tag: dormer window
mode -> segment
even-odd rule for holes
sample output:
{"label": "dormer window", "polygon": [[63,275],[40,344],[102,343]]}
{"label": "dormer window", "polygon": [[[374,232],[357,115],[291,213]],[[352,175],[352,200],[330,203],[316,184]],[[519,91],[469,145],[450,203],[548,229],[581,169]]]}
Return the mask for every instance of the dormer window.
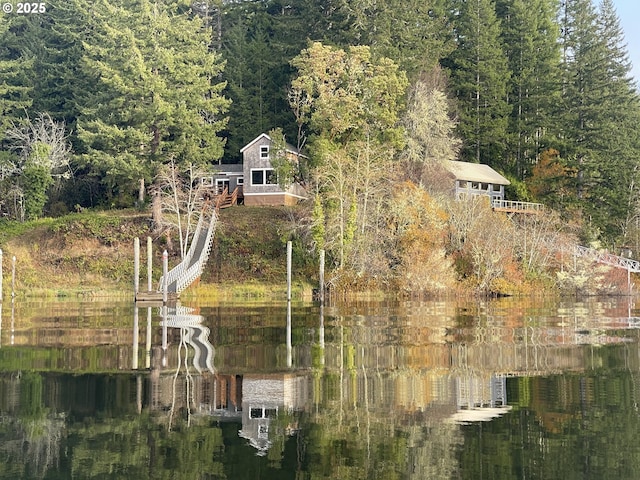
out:
{"label": "dormer window", "polygon": [[267,145],[264,145],[260,146],[260,158],[263,159],[268,159],[269,157],[269,146]]}

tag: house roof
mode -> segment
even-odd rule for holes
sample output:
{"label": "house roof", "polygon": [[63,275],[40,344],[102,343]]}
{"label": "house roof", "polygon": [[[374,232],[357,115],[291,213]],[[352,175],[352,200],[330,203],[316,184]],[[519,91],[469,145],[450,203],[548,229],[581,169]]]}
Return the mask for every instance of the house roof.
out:
{"label": "house roof", "polygon": [[453,174],[456,180],[463,180],[502,185],[509,185],[510,181],[486,164],[473,163],[456,161],[446,161],[444,167]]}
{"label": "house roof", "polygon": [[[260,140],[264,138],[271,142],[272,140],[270,136],[265,133],[262,133],[257,137],[242,148],[241,147],[240,153],[242,153],[253,145]],[[297,155],[304,157],[304,155],[300,154],[297,149],[292,145],[286,142],[286,150],[291,153]]]}
{"label": "house roof", "polygon": [[241,174],[243,171],[243,166],[240,162],[236,164],[217,164],[213,166],[212,171],[215,174]]}

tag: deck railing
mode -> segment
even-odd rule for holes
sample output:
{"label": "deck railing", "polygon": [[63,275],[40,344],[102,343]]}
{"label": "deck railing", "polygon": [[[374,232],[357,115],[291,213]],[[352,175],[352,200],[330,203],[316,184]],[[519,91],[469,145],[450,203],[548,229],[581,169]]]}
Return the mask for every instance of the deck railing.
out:
{"label": "deck railing", "polygon": [[504,200],[495,197],[492,201],[492,208],[497,211],[509,212],[518,213],[541,213],[544,209],[544,205],[539,203]]}
{"label": "deck railing", "polygon": [[158,291],[164,291],[165,285],[168,293],[179,293],[185,289],[201,275],[208,260],[212,246],[213,237],[217,223],[219,210],[236,204],[241,188],[237,186],[231,195],[225,186],[222,192],[215,195],[212,202],[206,202],[197,224],[188,250],[181,262],[167,273],[166,277],[161,277]]}

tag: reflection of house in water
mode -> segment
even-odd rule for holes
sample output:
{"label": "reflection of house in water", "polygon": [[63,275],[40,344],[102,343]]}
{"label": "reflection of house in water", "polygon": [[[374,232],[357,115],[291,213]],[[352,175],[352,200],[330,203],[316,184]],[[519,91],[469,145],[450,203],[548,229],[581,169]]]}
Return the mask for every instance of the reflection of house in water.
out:
{"label": "reflection of house in water", "polygon": [[[389,328],[333,327],[331,342],[325,342],[320,329],[318,344],[304,343],[287,348],[289,372],[257,374],[281,369],[284,362],[283,340],[260,337],[247,343],[246,336],[237,335],[242,341],[215,345],[218,358],[214,375],[208,368],[188,379],[178,379],[179,387],[186,394],[176,397],[170,393],[176,382],[169,366],[153,376],[158,393],[153,404],[154,409],[169,410],[171,404],[187,406],[191,402],[193,414],[210,415],[242,424],[239,434],[261,454],[277,450],[278,442],[297,431],[297,412],[311,413],[314,421],[340,426],[345,431],[361,427],[352,411],[365,412],[375,422],[434,427],[444,423],[486,421],[510,411],[506,394],[507,378],[513,376],[535,376],[583,370],[588,361],[589,350],[581,347],[586,329],[554,325],[544,328],[493,324],[489,317],[482,326],[443,328],[454,323],[447,319],[441,326],[420,321],[408,322],[400,331]],[[169,365],[179,364],[174,331],[174,340],[168,353]],[[588,341],[600,343],[601,338],[591,334]],[[236,338],[227,331],[224,338]]]}
{"label": "reflection of house in water", "polygon": [[506,376],[485,374],[486,375],[461,375],[456,378],[457,407],[457,411],[450,419],[461,422],[488,421],[509,411],[511,407],[507,405],[506,382]]}
{"label": "reflection of house in water", "polygon": [[238,433],[241,437],[246,438],[253,447],[257,449],[260,454],[264,454],[271,445],[271,440],[274,435],[290,434],[297,430],[297,425],[290,423],[286,425],[279,423],[283,431],[272,432],[277,417],[283,418],[287,414],[304,410],[309,397],[308,378],[291,374],[270,374],[268,375],[245,375],[242,380],[243,397],[242,402],[242,430]]}
{"label": "reflection of house in water", "polygon": [[[195,414],[202,413],[233,416],[238,414],[241,394],[241,383],[235,375],[216,375],[213,363],[215,351],[209,340],[209,329],[203,325],[203,316],[193,314],[191,310],[179,306],[172,309],[163,306],[162,317],[163,339],[161,348],[156,347],[150,380],[150,405],[153,410],[170,411],[169,421],[171,426],[174,412],[186,411],[189,419]],[[175,337],[176,329],[179,333],[176,348],[169,349],[170,330]]]}

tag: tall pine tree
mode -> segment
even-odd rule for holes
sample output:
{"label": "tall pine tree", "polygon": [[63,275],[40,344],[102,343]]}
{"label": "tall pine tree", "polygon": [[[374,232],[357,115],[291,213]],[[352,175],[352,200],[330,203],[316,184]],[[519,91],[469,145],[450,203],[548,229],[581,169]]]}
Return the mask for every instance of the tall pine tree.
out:
{"label": "tall pine tree", "polygon": [[0,25],[0,66],[0,143],[4,137],[5,130],[15,123],[20,123],[24,116],[25,110],[29,108],[32,102],[31,95],[33,88],[32,80],[33,76],[33,59],[26,55],[21,43],[20,35],[24,28],[24,18],[17,15],[10,16],[5,14]]}
{"label": "tall pine tree", "polygon": [[510,108],[507,159],[508,170],[518,179],[524,179],[536,163],[539,153],[554,140],[552,135],[553,116],[560,97],[560,52],[558,44],[559,28],[557,21],[557,9],[552,0],[496,0],[497,13],[502,22],[502,37],[508,58],[511,75],[508,87],[508,96]]}
{"label": "tall pine tree", "polygon": [[562,126],[567,140],[564,155],[571,160],[577,172],[576,191],[578,199],[595,230],[595,234],[602,233],[609,241],[620,235],[622,226],[628,214],[629,194],[636,195],[630,187],[638,182],[633,174],[638,168],[638,148],[635,132],[638,116],[638,97],[630,78],[630,67],[622,33],[614,7],[610,0],[603,0],[599,12],[589,0],[566,0],[562,9],[564,65]]}
{"label": "tall pine tree", "polygon": [[452,88],[459,102],[459,131],[464,143],[462,151],[463,160],[486,163],[501,169],[505,168],[505,148],[507,141],[507,122],[509,111],[507,100],[507,86],[510,76],[502,42],[500,23],[496,16],[495,5],[492,0],[453,0],[455,34],[458,48],[442,63],[451,70]]}
{"label": "tall pine tree", "polygon": [[86,43],[85,72],[95,79],[96,90],[83,99],[78,126],[79,136],[86,150],[83,156],[93,174],[103,179],[110,202],[129,204],[141,178],[150,179],[157,164],[173,159],[177,162],[211,163],[222,156],[223,142],[217,135],[227,122],[224,116],[228,103],[221,95],[224,84],[219,81],[222,65],[218,56],[210,51],[211,35],[203,26],[201,19],[179,9],[179,2],[155,2],[144,0],[133,4],[129,2],[96,2],[93,13],[96,29]]}
{"label": "tall pine tree", "polygon": [[407,74],[410,80],[415,80],[423,72],[432,70],[440,60],[450,53],[454,47],[446,6],[447,0],[390,0],[374,2],[366,0],[354,0],[346,3],[354,34],[360,44],[370,45],[374,52],[394,60]]}

